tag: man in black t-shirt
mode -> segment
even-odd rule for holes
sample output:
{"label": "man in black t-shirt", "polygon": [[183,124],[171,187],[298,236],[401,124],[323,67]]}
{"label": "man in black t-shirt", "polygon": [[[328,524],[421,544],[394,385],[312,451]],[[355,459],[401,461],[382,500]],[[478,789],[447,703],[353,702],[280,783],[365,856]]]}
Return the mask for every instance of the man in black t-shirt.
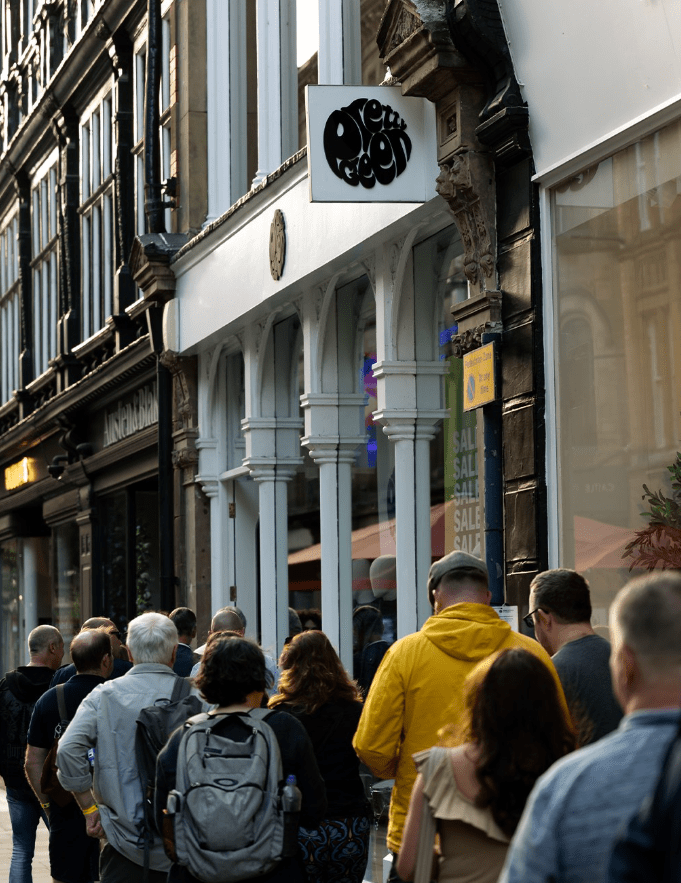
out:
{"label": "man in black t-shirt", "polygon": [[25,779],[23,768],[23,761],[31,713],[36,702],[48,688],[53,673],[60,665],[64,651],[64,643],[60,632],[53,626],[41,625],[31,631],[28,638],[29,664],[7,673],[0,683],[0,774],[4,780],[12,830],[13,847],[9,873],[9,883],[18,883],[30,876],[37,827],[41,816],[46,823],[46,817]]}
{"label": "man in black t-shirt", "polygon": [[595,633],[591,625],[592,611],[588,581],[575,570],[560,568],[542,572],[535,576],[530,585],[530,612],[525,619],[528,626],[533,624],[537,640],[551,656],[565,693],[578,733],[580,744],[585,745],[596,741],[617,728],[622,717],[622,710],[613,693],[609,664],[610,643]]}
{"label": "man in black t-shirt", "polygon": [[[90,883],[98,878],[99,842],[87,835],[84,816],[75,800],[71,799],[65,807],[50,801],[41,791],[40,783],[44,763],[55,738],[61,735],[61,716],[56,691],[62,687],[52,687],[36,703],[28,732],[26,756],[26,775],[37,797],[43,805],[47,804],[50,823],[49,854],[52,879],[61,883]],[[82,700],[111,674],[113,667],[112,645],[109,635],[105,629],[83,630],[73,638],[70,649],[77,673],[63,685],[66,719],[71,720]]]}

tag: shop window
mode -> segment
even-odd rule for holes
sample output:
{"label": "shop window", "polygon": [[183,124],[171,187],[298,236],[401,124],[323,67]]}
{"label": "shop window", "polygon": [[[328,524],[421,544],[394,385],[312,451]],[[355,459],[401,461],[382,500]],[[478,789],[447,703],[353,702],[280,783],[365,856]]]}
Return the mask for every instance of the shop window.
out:
{"label": "shop window", "polygon": [[56,150],[33,177],[31,189],[32,252],[33,335],[34,367],[36,377],[46,371],[50,360],[57,354],[58,289],[57,160]]}
{"label": "shop window", "polygon": [[19,384],[18,370],[21,341],[20,328],[20,310],[17,242],[18,224],[17,213],[13,212],[0,229],[0,405],[8,401]]}
{"label": "shop window", "polygon": [[80,629],[82,622],[80,583],[79,530],[74,521],[53,527],[52,535],[52,622],[60,631],[64,639],[67,658],[71,640]]}
{"label": "shop window", "polygon": [[648,527],[653,496],[677,501],[681,464],[678,454],[681,431],[681,388],[678,382],[681,366],[681,309],[678,296],[681,279],[681,123],[677,122],[604,160],[552,190],[553,270],[556,323],[554,359],[556,373],[557,455],[559,482],[558,517],[559,548],[557,565],[577,568],[590,580],[595,626],[606,626],[608,607],[617,591],[630,575],[630,567],[681,566],[681,526],[671,504],[657,534]]}
{"label": "shop window", "polygon": [[445,406],[449,412],[431,446],[430,458],[431,530],[431,555],[433,561],[457,549],[484,558],[484,529],[477,411],[463,411],[463,361],[453,355],[452,338],[458,330],[451,314],[451,308],[468,297],[467,282],[463,269],[463,248],[455,227],[451,226],[414,247],[414,279],[416,292],[423,292],[424,300],[432,291],[436,308],[439,359],[448,362],[449,369],[444,379],[445,393]]}
{"label": "shop window", "polygon": [[144,611],[160,609],[159,533],[158,493],[154,483],[133,486],[101,498],[99,503],[100,513],[101,584],[103,615],[112,619],[120,629],[127,627],[128,622]]}
{"label": "shop window", "polygon": [[27,662],[24,648],[26,636],[24,624],[24,611],[23,598],[20,586],[20,572],[19,543],[15,538],[0,543],[0,639],[3,673]]}

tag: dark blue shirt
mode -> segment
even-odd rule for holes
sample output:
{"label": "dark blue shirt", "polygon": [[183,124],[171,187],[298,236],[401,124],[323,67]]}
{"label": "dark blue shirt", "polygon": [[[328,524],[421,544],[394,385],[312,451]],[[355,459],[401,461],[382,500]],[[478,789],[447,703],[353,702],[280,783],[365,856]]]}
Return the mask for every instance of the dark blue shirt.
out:
{"label": "dark blue shirt", "polygon": [[182,677],[189,677],[194,664],[194,653],[188,645],[180,642],[178,645],[175,662],[173,669],[175,673]]}
{"label": "dark blue shirt", "polygon": [[[72,663],[58,669],[53,676],[50,686],[53,687],[61,683],[65,683],[73,677],[76,673],[75,665]],[[115,658],[114,661],[113,671],[109,679],[117,678],[123,675],[132,668],[132,663],[126,660]]]}
{"label": "dark blue shirt", "polygon": [[[58,705],[56,688],[52,687],[36,702],[28,730],[27,743],[32,746],[47,749],[51,748],[57,734],[56,730],[61,720]],[[64,686],[64,697],[68,719],[72,718],[81,702],[95,687],[104,682],[103,677],[87,674],[75,674]]]}

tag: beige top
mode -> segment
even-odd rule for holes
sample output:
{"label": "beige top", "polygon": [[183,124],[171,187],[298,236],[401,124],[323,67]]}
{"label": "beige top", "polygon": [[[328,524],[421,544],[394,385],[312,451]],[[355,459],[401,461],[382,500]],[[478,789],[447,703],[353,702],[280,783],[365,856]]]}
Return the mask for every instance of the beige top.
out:
{"label": "beige top", "polygon": [[489,809],[480,809],[458,789],[454,775],[449,749],[430,749],[413,755],[416,765],[420,772],[431,750],[437,751],[437,761],[431,776],[424,783],[424,793],[436,819],[440,839],[441,857],[439,863],[439,883],[496,883],[501,872],[508,847],[509,840],[495,822]]}

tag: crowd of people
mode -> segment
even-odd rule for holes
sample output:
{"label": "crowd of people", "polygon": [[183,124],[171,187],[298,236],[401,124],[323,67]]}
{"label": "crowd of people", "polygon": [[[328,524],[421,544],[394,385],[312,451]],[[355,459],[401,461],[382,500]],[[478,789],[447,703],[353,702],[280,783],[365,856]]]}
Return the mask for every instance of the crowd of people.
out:
{"label": "crowd of people", "polygon": [[[13,836],[9,883],[32,883],[31,866],[38,824],[48,825],[50,869],[54,883],[190,883],[250,879],[275,883],[362,883],[366,873],[373,816],[361,772],[393,781],[386,843],[392,857],[387,880],[450,883],[636,883],[681,881],[681,573],[666,570],[632,580],[619,591],[610,610],[610,643],[592,630],[589,583],[572,569],[549,570],[533,578],[526,621],[534,637],[513,630],[490,605],[487,568],[479,558],[457,550],[432,565],[427,586],[433,613],[420,630],[391,644],[385,638],[379,606],[359,604],[353,616],[353,671],[348,673],[325,633],[319,610],[290,611],[290,634],[276,661],[245,635],[248,624],[238,607],[225,607],[214,614],[205,644],[193,651],[197,619],[189,608],[139,614],[124,634],[107,617],[88,618],[69,646],[71,663],[63,667],[64,642],[57,628],[41,624],[28,635],[29,662],[0,680],[0,773],[4,780]],[[140,728],[154,724],[159,753],[148,775],[139,746]]]}

